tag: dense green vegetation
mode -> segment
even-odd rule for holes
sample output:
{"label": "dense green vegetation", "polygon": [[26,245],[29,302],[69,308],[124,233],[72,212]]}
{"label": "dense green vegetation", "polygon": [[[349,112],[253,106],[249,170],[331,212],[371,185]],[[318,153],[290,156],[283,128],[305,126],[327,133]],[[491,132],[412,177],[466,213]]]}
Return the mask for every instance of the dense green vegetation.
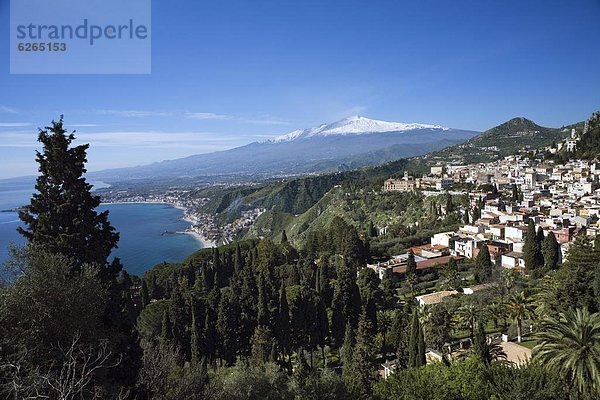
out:
{"label": "dense green vegetation", "polygon": [[[369,170],[348,173],[345,177],[304,178],[299,182],[277,183],[280,192],[275,196],[272,188],[233,189],[218,207],[226,211],[242,197],[258,202],[271,201],[283,218],[272,225],[268,239],[249,238],[220,248],[200,250],[179,264],[158,264],[139,279],[122,272],[118,260],[109,264],[106,259],[116,242],[116,234],[103,215],[94,213],[97,201],[83,177],[86,147],[69,148],[74,136],[67,135],[60,121],[39,135],[45,150],[38,156],[42,174],[38,182],[38,194],[22,215],[28,246],[15,250],[0,287],[0,393],[7,398],[90,399],[94,398],[189,399],[594,399],[600,394],[600,239],[594,243],[582,233],[571,247],[567,263],[557,264],[556,242],[530,229],[526,243],[527,274],[497,268],[485,246],[473,262],[451,262],[420,272],[410,252],[406,273],[398,283],[386,274],[381,280],[373,270],[365,267],[367,260],[422,243],[434,231],[451,228],[478,215],[481,204],[471,209],[464,198],[443,195],[426,198],[415,194],[377,194],[381,179],[407,166],[406,160]],[[533,361],[518,368],[504,362],[505,352],[485,335],[502,333],[532,343]],[[456,289],[477,283],[490,283],[489,287],[472,295],[457,295],[432,306],[418,307],[413,296],[438,289]],[[395,359],[396,369],[385,381],[377,375],[379,365]],[[466,349],[448,355],[448,345],[461,339],[473,345]],[[428,349],[444,355],[439,362],[427,362]],[[385,224],[389,233],[380,236],[377,228]],[[72,246],[71,237],[81,248]]]}

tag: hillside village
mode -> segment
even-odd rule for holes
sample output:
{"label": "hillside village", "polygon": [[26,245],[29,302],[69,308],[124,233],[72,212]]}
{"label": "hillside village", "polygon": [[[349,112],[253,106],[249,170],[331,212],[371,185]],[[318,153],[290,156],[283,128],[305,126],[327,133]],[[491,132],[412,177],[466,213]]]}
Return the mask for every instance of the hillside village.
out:
{"label": "hillside village", "polygon": [[[523,270],[526,266],[523,257],[523,248],[529,221],[533,221],[537,232],[540,228],[546,237],[552,231],[560,245],[560,262],[566,261],[570,244],[579,233],[583,231],[593,238],[600,235],[600,191],[598,184],[600,177],[600,166],[596,161],[573,160],[563,164],[532,159],[517,155],[507,157],[499,161],[469,165],[431,167],[431,174],[418,179],[405,173],[403,179],[386,179],[383,191],[407,191],[420,190],[426,195],[438,195],[442,189],[454,195],[468,195],[472,207],[483,204],[476,217],[472,211],[463,210],[473,222],[465,224],[455,231],[437,233],[432,236],[428,245],[413,248],[418,268],[427,268],[435,264],[446,264],[449,257],[474,259],[484,245],[488,247],[492,261],[503,268]],[[408,257],[400,255],[387,262],[369,266],[381,276],[388,271],[395,273],[400,272]],[[496,189],[489,193],[452,190],[452,185],[467,182],[478,186],[488,184]],[[574,134],[556,147],[575,150],[578,137]],[[498,189],[513,190],[513,201],[504,201]]]}
{"label": "hillside village", "polygon": [[[485,245],[493,263],[502,269],[527,274],[534,266],[527,265],[524,249],[528,230],[533,225],[538,241],[552,233],[558,243],[557,264],[568,261],[570,247],[579,234],[592,238],[600,237],[600,190],[597,185],[600,180],[600,165],[595,161],[575,159],[562,163],[513,154],[498,161],[468,165],[438,165],[431,167],[430,174],[415,178],[405,171],[403,178],[385,180],[382,190],[386,192],[405,192],[418,191],[427,196],[438,196],[441,192],[468,196],[470,205],[461,209],[466,223],[456,230],[436,233],[431,236],[428,244],[411,247],[407,253],[397,255],[386,261],[367,264],[383,280],[387,275],[397,282],[407,278],[412,260],[414,271],[422,275],[432,270],[446,267],[452,259],[456,262],[475,260]],[[416,304],[422,307],[436,305],[456,295],[470,295],[476,292],[493,289],[495,284],[481,284],[467,287],[423,293],[414,297]],[[511,341],[507,334],[499,336],[488,337],[488,341],[497,339],[507,355],[507,360],[518,364],[532,356],[530,350]],[[553,155],[559,151],[574,152],[580,139],[574,129],[564,141],[543,150]],[[492,186],[492,190],[488,192],[459,190],[466,183],[473,187]],[[430,349],[427,354],[428,362],[441,361],[441,354]],[[382,365],[381,375],[387,377],[395,365],[393,361]],[[452,345],[463,348],[464,340],[447,345],[449,356],[453,354]],[[509,200],[502,193],[511,192]]]}

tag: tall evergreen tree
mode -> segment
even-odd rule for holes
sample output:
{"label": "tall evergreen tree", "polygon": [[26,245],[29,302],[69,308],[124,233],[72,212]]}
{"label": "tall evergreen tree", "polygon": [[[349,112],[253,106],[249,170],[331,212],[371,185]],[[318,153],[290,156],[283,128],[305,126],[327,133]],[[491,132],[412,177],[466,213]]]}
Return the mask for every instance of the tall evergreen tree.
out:
{"label": "tall evergreen tree", "polygon": [[121,268],[119,263],[106,264],[111,251],[117,246],[119,235],[111,225],[108,219],[108,210],[98,214],[95,210],[100,205],[100,198],[91,194],[92,186],[85,179],[88,144],[70,147],[75,138],[73,133],[67,134],[61,115],[60,120],[39,131],[38,140],[43,146],[42,152],[36,151],[40,174],[36,182],[36,190],[29,205],[19,212],[19,217],[26,227],[19,227],[18,231],[27,239],[29,243],[46,252],[65,255],[72,259],[76,270],[86,263],[94,264],[102,268],[102,277],[107,280],[115,279]]}
{"label": "tall evergreen tree", "polygon": [[194,304],[192,304],[191,311],[190,341],[191,363],[196,366],[201,361],[200,352],[200,336],[198,330],[198,323],[196,317],[196,308]]}
{"label": "tall evergreen tree", "polygon": [[204,323],[203,335],[204,343],[205,355],[208,362],[211,363],[215,360],[215,358],[217,351],[216,347],[217,343],[216,320],[211,316],[215,314],[211,310],[207,310]]}
{"label": "tall evergreen tree", "polygon": [[140,291],[140,295],[141,303],[142,307],[143,307],[147,306],[150,302],[150,300],[148,288],[145,279],[142,279],[142,283]]}
{"label": "tall evergreen tree", "polygon": [[169,341],[173,339],[173,328],[171,320],[168,311],[164,310],[162,318],[161,331],[161,338],[166,341]]}
{"label": "tall evergreen tree", "polygon": [[538,253],[540,251],[538,246],[537,235],[534,221],[530,219],[527,231],[523,248],[523,259],[525,263],[525,268],[530,270],[534,270],[538,267],[539,259]]}
{"label": "tall evergreen tree", "polygon": [[425,365],[425,350],[424,337],[422,329],[417,310],[415,309],[412,316],[411,323],[409,342],[409,356],[408,367],[419,367]]}
{"label": "tall evergreen tree", "polygon": [[284,283],[282,280],[279,296],[279,302],[275,332],[279,347],[279,348],[284,356],[288,354],[290,342],[290,320],[289,307]]}
{"label": "tall evergreen tree", "polygon": [[559,245],[553,232],[549,232],[545,238],[542,244],[542,251],[544,262],[544,268],[547,270],[554,270],[558,267],[559,257]]}
{"label": "tall evergreen tree", "polygon": [[322,355],[323,365],[326,366],[325,348],[327,341],[329,337],[329,322],[328,318],[327,311],[323,297],[320,293],[318,296],[317,311],[317,325],[318,345],[320,346]]}
{"label": "tall evergreen tree", "polygon": [[543,248],[543,242],[545,238],[544,232],[542,228],[540,227],[539,227],[536,234],[536,268],[540,268],[544,266]]}
{"label": "tall evergreen tree", "polygon": [[281,236],[281,242],[282,244],[287,243],[288,243],[288,239],[286,233],[285,229],[284,231],[283,229]]}
{"label": "tall evergreen tree", "polygon": [[235,252],[234,257],[234,274],[239,278],[240,275],[243,267],[243,261],[241,253],[240,245],[236,242]]}
{"label": "tall evergreen tree", "polygon": [[408,253],[407,265],[406,270],[406,275],[408,276],[416,273],[417,269],[417,265],[415,259],[414,253],[411,248]]}
{"label": "tall evergreen tree", "polygon": [[477,256],[475,260],[475,277],[477,282],[480,283],[489,280],[492,275],[493,271],[494,264],[492,263],[491,258],[487,244],[484,243]]}
{"label": "tall evergreen tree", "polygon": [[332,322],[332,332],[335,345],[339,347],[344,337],[344,330],[348,321],[354,328],[357,323],[357,319],[361,306],[360,292],[356,283],[356,270],[348,265],[343,259],[337,268],[338,274],[338,278],[336,282],[332,304],[333,311]]}
{"label": "tall evergreen tree", "polygon": [[219,357],[224,361],[228,367],[234,364],[238,353],[239,333],[238,334],[240,315],[239,305],[237,301],[237,297],[230,288],[227,288],[222,295],[218,310],[217,324],[218,342],[217,348]]}
{"label": "tall evergreen tree", "polygon": [[355,342],[354,331],[350,323],[347,323],[346,325],[343,343],[340,350],[340,357],[342,364],[345,369],[349,367],[351,363],[354,345]]}
{"label": "tall evergreen tree", "polygon": [[360,399],[370,399],[372,394],[372,384],[376,381],[374,357],[372,346],[372,340],[370,323],[365,313],[362,313],[359,320],[357,334],[349,366],[344,365],[344,380],[354,397]]}
{"label": "tall evergreen tree", "polygon": [[511,201],[513,202],[517,202],[518,200],[518,189],[516,184],[512,184],[511,191]]}

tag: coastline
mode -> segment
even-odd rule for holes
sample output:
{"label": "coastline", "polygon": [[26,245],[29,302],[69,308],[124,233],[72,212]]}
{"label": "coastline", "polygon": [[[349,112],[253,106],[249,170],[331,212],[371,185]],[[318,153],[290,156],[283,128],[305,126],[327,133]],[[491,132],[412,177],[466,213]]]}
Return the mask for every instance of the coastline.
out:
{"label": "coastline", "polygon": [[190,218],[187,213],[189,211],[184,207],[172,204],[167,202],[161,201],[120,201],[115,202],[102,202],[101,205],[113,205],[136,204],[159,204],[166,205],[179,210],[183,211],[182,219],[191,225],[190,228],[184,231],[177,231],[176,234],[185,234],[190,235],[197,241],[202,245],[202,248],[212,248],[217,247],[216,243],[210,240],[203,235],[199,233],[192,230],[191,227],[197,222]]}
{"label": "coastline", "polygon": [[202,244],[202,248],[212,248],[217,247],[215,243],[207,239],[207,238],[200,234],[196,232],[189,230],[185,230],[187,231],[183,231],[175,232],[179,234],[184,234],[192,236],[194,239]]}

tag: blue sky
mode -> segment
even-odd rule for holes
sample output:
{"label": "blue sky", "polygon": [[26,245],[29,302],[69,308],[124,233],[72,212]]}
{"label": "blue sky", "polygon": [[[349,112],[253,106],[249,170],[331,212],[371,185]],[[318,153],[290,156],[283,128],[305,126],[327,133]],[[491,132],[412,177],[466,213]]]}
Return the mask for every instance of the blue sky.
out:
{"label": "blue sky", "polygon": [[434,123],[457,128],[484,130],[516,116],[525,116],[544,126],[559,126],[584,119],[600,107],[600,44],[600,0],[561,1],[365,1],[264,0],[154,1],[152,7],[152,73],[148,75],[9,75],[9,6],[6,0],[0,4],[0,75],[0,178],[31,174],[37,169],[33,160],[37,128],[64,113],[67,126],[78,131],[79,140],[91,143],[89,170],[140,164],[228,148],[356,114],[389,121]]}

